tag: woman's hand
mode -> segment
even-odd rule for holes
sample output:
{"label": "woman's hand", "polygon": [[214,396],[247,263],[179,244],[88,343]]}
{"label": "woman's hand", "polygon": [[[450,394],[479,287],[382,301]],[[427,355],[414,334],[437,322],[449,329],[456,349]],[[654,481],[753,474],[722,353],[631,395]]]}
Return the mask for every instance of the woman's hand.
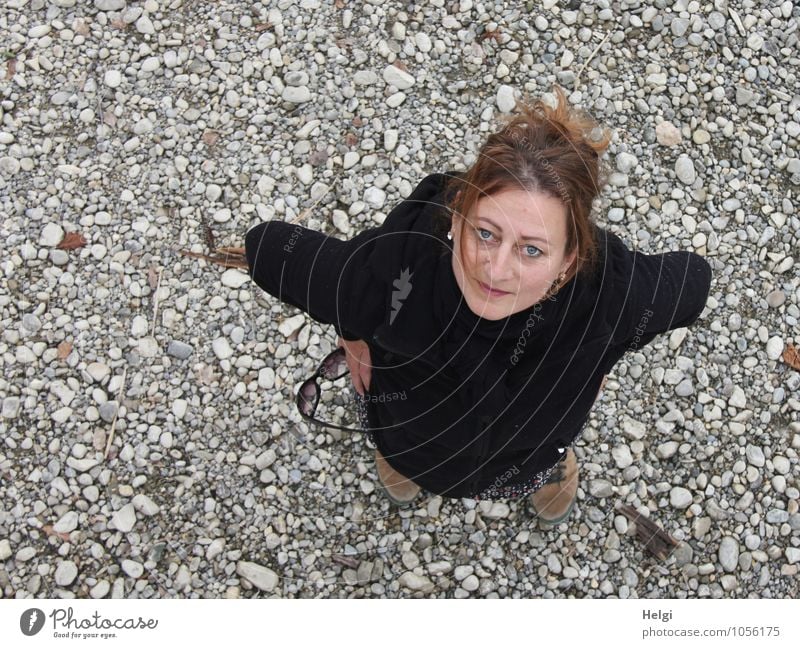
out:
{"label": "woman's hand", "polygon": [[355,390],[362,396],[369,390],[372,368],[368,344],[361,340],[349,341],[338,336],[337,344],[345,349],[346,355],[346,360]]}

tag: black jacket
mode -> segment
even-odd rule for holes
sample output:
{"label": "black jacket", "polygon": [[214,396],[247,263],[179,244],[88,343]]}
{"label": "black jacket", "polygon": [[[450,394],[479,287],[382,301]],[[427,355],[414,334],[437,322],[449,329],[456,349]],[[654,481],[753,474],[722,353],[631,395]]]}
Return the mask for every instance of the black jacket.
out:
{"label": "black jacket", "polygon": [[502,477],[506,485],[520,484],[558,461],[583,428],[603,378],[627,350],[642,348],[662,332],[692,324],[703,310],[711,283],[711,266],[700,256],[687,250],[648,255],[630,251],[615,234],[596,228],[602,258],[591,278],[576,275],[553,297],[500,321],[485,320],[473,314],[462,297],[451,268],[452,245],[435,226],[433,213],[444,213],[443,182],[449,174],[430,174],[386,218],[383,224],[344,241],[277,219],[251,227],[246,236],[246,253],[252,278],[264,291],[302,310],[319,322],[332,324],[343,339],[363,339],[369,346],[373,366],[368,399],[368,417],[379,451],[394,468],[431,492],[453,497],[473,497]]}

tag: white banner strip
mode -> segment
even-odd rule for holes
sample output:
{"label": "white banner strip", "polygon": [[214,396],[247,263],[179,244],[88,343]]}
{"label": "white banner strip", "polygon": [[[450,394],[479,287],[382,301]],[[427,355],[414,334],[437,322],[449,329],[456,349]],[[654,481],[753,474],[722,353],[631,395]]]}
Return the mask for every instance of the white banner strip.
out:
{"label": "white banner strip", "polygon": [[99,645],[117,648],[163,645],[214,646],[332,646],[376,645],[380,648],[426,646],[440,640],[450,645],[499,646],[505,641],[533,645],[571,645],[627,647],[637,645],[672,646],[748,646],[771,647],[800,645],[800,604],[795,600],[674,600],[652,599],[624,600],[471,600],[299,600],[275,599],[216,600],[7,600],[0,604],[0,630],[4,646]]}

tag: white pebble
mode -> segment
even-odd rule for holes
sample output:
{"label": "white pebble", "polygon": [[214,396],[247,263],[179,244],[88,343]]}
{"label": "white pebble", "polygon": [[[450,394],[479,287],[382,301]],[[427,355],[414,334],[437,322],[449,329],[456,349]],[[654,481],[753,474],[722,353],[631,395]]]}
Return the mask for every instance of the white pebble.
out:
{"label": "white pebble", "polygon": [[53,527],[53,530],[58,533],[70,533],[78,527],[79,513],[70,511],[63,515],[56,523]]}
{"label": "white pebble", "polygon": [[153,24],[149,17],[145,13],[136,21],[135,26],[137,31],[142,34],[155,34],[155,29]]}
{"label": "white pebble", "polygon": [[687,185],[691,185],[696,180],[696,173],[693,161],[690,157],[684,154],[684,155],[679,156],[675,164],[675,172],[679,180]]}
{"label": "white pebble", "polygon": [[63,587],[68,586],[74,582],[78,574],[78,569],[74,562],[70,561],[62,561],[55,570],[55,581],[58,586]]}
{"label": "white pebble", "polygon": [[133,319],[131,326],[131,335],[136,338],[139,338],[147,334],[148,330],[148,323],[145,317],[140,315],[136,315]]}
{"label": "white pebble", "polygon": [[670,492],[670,503],[674,508],[683,509],[687,508],[692,502],[692,495],[687,489],[680,487],[673,487]]}
{"label": "white pebble", "polygon": [[104,75],[104,84],[110,88],[116,88],[120,86],[122,81],[122,76],[119,70],[107,70]]}
{"label": "white pebble", "polygon": [[127,504],[112,515],[111,523],[112,527],[124,533],[130,532],[133,528],[136,522],[135,510],[133,504]]}
{"label": "white pebble", "polygon": [[146,516],[150,517],[155,515],[159,512],[160,508],[151,498],[143,494],[138,494],[132,499],[132,504],[135,510]]}
{"label": "white pebble", "polygon": [[516,104],[516,99],[514,93],[514,87],[504,84],[499,86],[496,97],[496,103],[499,110],[504,113],[508,113],[512,111]]}
{"label": "white pebble", "polygon": [[48,223],[41,231],[39,239],[39,245],[45,247],[54,247],[62,241],[64,237],[64,231],[62,227],[55,223]]}
{"label": "white pebble", "polygon": [[384,68],[383,73],[383,77],[387,84],[394,85],[399,90],[404,90],[412,87],[415,83],[415,79],[413,76],[396,66],[392,64]]}
{"label": "white pebble", "polygon": [[260,590],[270,592],[274,590],[278,583],[279,579],[278,575],[270,569],[252,562],[241,561],[236,564],[236,573],[246,579],[254,586]]}
{"label": "white pebble", "polygon": [[301,328],[305,323],[305,315],[301,314],[298,314],[283,321],[278,327],[279,332],[285,337],[289,337]]}
{"label": "white pebble", "polygon": [[784,343],[781,337],[778,336],[774,336],[767,341],[766,350],[767,355],[770,360],[778,360],[782,356],[784,348]]}
{"label": "white pebble", "polygon": [[237,289],[247,283],[250,279],[249,275],[237,268],[229,268],[222,274],[220,279],[221,283],[227,287]]}
{"label": "white pebble", "polygon": [[218,359],[222,360],[227,359],[233,356],[234,352],[226,338],[219,337],[212,342],[212,349]]}

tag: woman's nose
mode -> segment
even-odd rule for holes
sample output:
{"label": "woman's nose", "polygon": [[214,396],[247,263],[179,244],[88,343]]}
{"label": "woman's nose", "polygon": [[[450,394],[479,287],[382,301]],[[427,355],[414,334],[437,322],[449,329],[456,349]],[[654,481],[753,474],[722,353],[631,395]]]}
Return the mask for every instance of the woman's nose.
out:
{"label": "woman's nose", "polygon": [[496,247],[489,253],[487,261],[487,277],[490,277],[494,285],[501,284],[510,280],[514,275],[515,270],[514,265],[517,261],[513,256],[514,249],[510,246],[501,245]]}

